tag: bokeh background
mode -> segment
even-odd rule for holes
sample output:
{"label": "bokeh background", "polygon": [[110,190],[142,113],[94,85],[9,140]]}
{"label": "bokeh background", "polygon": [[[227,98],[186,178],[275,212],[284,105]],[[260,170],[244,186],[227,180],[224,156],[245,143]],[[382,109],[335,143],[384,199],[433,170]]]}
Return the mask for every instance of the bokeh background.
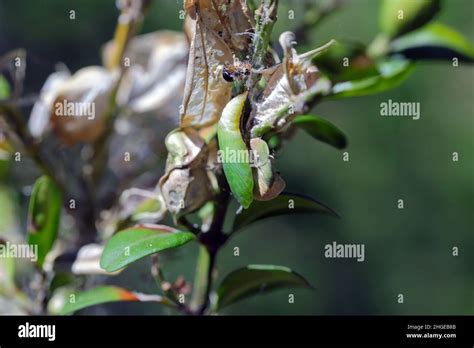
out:
{"label": "bokeh background", "polygon": [[[348,138],[349,161],[344,163],[341,151],[315,141],[305,134],[298,134],[283,152],[277,163],[290,191],[309,194],[333,207],[342,216],[340,220],[322,216],[301,215],[279,217],[254,224],[232,240],[218,256],[219,278],[238,267],[254,263],[283,264],[302,274],[316,287],[316,291],[298,290],[281,290],[239,302],[225,309],[224,314],[306,315],[363,314],[474,314],[474,208],[474,136],[474,67],[463,64],[455,68],[450,63],[431,62],[420,64],[415,72],[401,87],[378,95],[323,103],[313,112],[327,118],[344,130]],[[93,0],[70,1],[0,0],[0,54],[19,46],[28,49],[28,65],[25,84],[25,94],[37,93],[58,62],[62,62],[73,72],[86,65],[100,65],[100,48],[113,34],[118,12],[112,0],[97,1]],[[377,33],[378,2],[373,0],[349,0],[339,11],[326,19],[310,33],[308,43],[297,48],[301,51],[319,46],[332,38],[353,40],[369,43]],[[0,225],[6,226],[17,220],[24,234],[28,185],[32,185],[39,172],[15,169],[15,165],[7,172],[0,173]],[[474,42],[474,2],[467,0],[446,0],[438,20],[453,27]],[[165,29],[181,30],[182,22],[177,15],[183,2],[175,0],[155,0],[146,18],[143,32]],[[145,260],[129,268],[119,276],[108,280],[134,290],[151,291],[157,290],[149,275],[149,261]],[[165,256],[166,273],[172,277],[181,274],[192,280],[196,253],[195,246],[189,245]],[[324,257],[324,245],[333,242],[365,244],[366,261],[357,263],[354,259],[328,259]],[[421,119],[380,117],[380,103],[389,100],[421,103]],[[294,28],[303,14],[302,1],[281,0],[275,34]],[[113,304],[86,310],[81,313],[152,314],[167,313],[161,307],[147,304]],[[67,14],[71,8],[76,10],[76,20],[69,21]],[[295,304],[288,304],[288,292],[295,293]],[[405,209],[397,209],[397,199],[404,199]],[[452,162],[452,152],[459,152],[459,162]],[[295,20],[287,19],[289,9],[295,11]],[[459,257],[452,256],[452,247],[459,247]],[[397,294],[404,294],[404,304],[397,303]],[[240,247],[240,257],[233,256],[234,246]]]}

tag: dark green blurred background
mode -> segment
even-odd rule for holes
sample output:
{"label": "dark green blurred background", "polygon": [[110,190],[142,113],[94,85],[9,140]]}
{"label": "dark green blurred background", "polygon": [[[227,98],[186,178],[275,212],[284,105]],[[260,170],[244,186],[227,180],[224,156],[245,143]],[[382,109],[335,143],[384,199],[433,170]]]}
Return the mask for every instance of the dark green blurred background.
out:
{"label": "dark green blurred background", "polygon": [[[434,62],[420,64],[414,74],[399,88],[379,95],[321,104],[314,112],[329,119],[344,130],[349,140],[350,162],[342,161],[342,152],[315,141],[305,134],[299,134],[283,152],[277,163],[290,191],[309,194],[325,202],[339,213],[343,219],[305,215],[281,217],[256,224],[233,239],[221,253],[218,260],[219,278],[235,268],[251,263],[264,263],[285,265],[301,273],[316,287],[316,291],[294,290],[295,304],[288,304],[288,291],[282,290],[240,302],[224,310],[229,314],[474,314],[474,259],[473,255],[474,171],[473,135],[474,123],[474,68],[461,63],[459,67]],[[19,46],[27,49],[29,60],[25,93],[37,92],[57,62],[63,62],[73,71],[87,65],[100,64],[100,46],[112,36],[118,12],[113,1],[0,0],[0,54]],[[352,0],[310,34],[311,45],[297,47],[300,52],[320,45],[332,38],[351,39],[369,43],[378,31],[377,18],[378,2],[373,0]],[[453,27],[474,42],[474,2],[470,0],[451,0],[446,2],[438,20]],[[144,32],[165,29],[181,30],[182,22],[177,15],[183,4],[178,0],[154,1],[144,26]],[[148,276],[149,261],[143,261],[112,280],[134,290],[155,290]],[[352,259],[325,259],[324,245],[331,242],[365,244],[366,260],[360,263]],[[167,257],[167,273],[193,276],[196,251],[194,246],[187,246]],[[380,117],[380,103],[389,100],[421,103],[421,119]],[[276,34],[295,28],[301,15],[301,1],[281,1],[279,21],[274,30]],[[159,306],[127,304],[107,305],[107,310],[117,313],[163,313]],[[76,9],[76,21],[70,21],[66,15],[70,9]],[[286,19],[289,8],[295,10],[295,20]],[[452,162],[452,152],[459,152],[460,162]],[[397,210],[397,201],[404,199],[405,209]],[[233,257],[234,246],[240,247],[240,257]],[[397,294],[404,294],[404,304],[397,303]],[[453,246],[459,247],[459,257],[452,256]],[[25,175],[30,185],[36,177]],[[7,211],[5,199],[0,210]],[[102,313],[100,308],[88,313]]]}

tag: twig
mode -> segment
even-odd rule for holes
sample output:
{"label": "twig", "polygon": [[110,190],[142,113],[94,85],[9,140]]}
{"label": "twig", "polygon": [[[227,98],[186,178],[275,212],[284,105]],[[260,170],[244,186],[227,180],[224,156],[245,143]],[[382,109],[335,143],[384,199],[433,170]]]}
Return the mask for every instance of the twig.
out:
{"label": "twig", "polygon": [[[260,77],[259,71],[264,67],[264,63],[268,52],[273,26],[276,20],[278,0],[262,0],[262,4],[255,12],[255,19],[256,25],[252,43],[253,47],[252,64],[254,68],[247,82],[247,87],[250,91],[256,85]],[[253,99],[255,93],[252,93],[251,99]]]}
{"label": "twig", "polygon": [[221,247],[225,244],[227,237],[223,231],[223,227],[230,198],[229,188],[226,180],[223,174],[218,176],[219,186],[221,190],[216,199],[216,211],[212,222],[208,232],[200,234],[200,241],[202,245],[200,249],[194,287],[193,309],[197,315],[204,315],[208,309],[210,302],[210,293],[211,293],[217,255]]}
{"label": "twig", "polygon": [[167,300],[174,304],[174,308],[179,311],[188,314],[194,314],[187,306],[178,301],[178,296],[179,294],[174,290],[169,281],[167,281],[161,267],[159,263],[158,255],[155,254],[150,257],[152,262],[151,269],[152,276],[153,276],[157,285],[164,293]]}

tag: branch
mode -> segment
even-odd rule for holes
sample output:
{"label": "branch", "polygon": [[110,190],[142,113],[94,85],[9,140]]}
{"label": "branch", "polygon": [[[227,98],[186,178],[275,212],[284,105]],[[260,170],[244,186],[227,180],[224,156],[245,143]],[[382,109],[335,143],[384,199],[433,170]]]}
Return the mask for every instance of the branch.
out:
{"label": "branch", "polygon": [[278,0],[262,0],[262,4],[255,12],[255,19],[256,25],[252,43],[253,47],[252,64],[254,68],[248,81],[247,87],[250,91],[256,85],[260,77],[260,70],[265,67],[265,61],[270,43],[271,35],[274,23],[275,23],[277,14]]}

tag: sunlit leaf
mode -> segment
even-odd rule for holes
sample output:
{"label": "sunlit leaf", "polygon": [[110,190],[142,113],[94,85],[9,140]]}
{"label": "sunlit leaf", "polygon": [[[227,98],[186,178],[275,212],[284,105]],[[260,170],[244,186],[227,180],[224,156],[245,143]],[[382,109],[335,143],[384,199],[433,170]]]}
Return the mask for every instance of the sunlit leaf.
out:
{"label": "sunlit leaf", "polygon": [[28,217],[28,243],[38,248],[37,262],[38,266],[42,266],[46,256],[51,249],[57,236],[62,202],[60,189],[54,181],[49,176],[41,176],[35,183],[32,192],[29,204]]}
{"label": "sunlit leaf", "polygon": [[96,305],[114,302],[127,301],[141,301],[136,294],[132,292],[122,288],[114,286],[102,286],[84,292],[64,291],[58,291],[48,304],[48,309],[51,314],[55,314],[64,315],[71,314],[82,309]]}
{"label": "sunlit leaf", "polygon": [[398,38],[390,43],[390,49],[392,53],[400,53],[409,59],[415,60],[432,59],[443,59],[452,60],[455,56],[461,61],[465,61],[474,62],[474,47],[471,42],[459,33],[447,26],[440,23],[432,23]]}
{"label": "sunlit leaf", "polygon": [[164,225],[138,225],[122,231],[114,235],[107,243],[101,258],[100,264],[102,268],[109,272],[114,272],[144,257],[161,251],[178,247],[187,243],[195,238],[194,234],[187,232],[183,232]]}
{"label": "sunlit leaf", "polygon": [[344,134],[341,130],[331,123],[325,119],[319,117],[315,115],[300,115],[295,117],[292,123],[298,127],[304,130],[311,136],[316,139],[331,145],[339,149],[345,148],[347,144],[347,140]]}
{"label": "sunlit leaf", "polygon": [[7,81],[3,76],[4,75],[0,75],[0,99],[4,99],[8,97],[10,94],[10,87]]}
{"label": "sunlit leaf", "polygon": [[251,208],[241,211],[236,217],[234,223],[233,231],[236,231],[249,224],[262,219],[274,216],[289,214],[312,213],[317,213],[330,215],[338,217],[337,213],[322,203],[315,200],[315,199],[301,195],[287,193],[283,193],[274,199],[266,202],[254,201],[250,207]]}
{"label": "sunlit leaf", "polygon": [[[8,295],[13,293],[16,289],[15,282],[15,269],[14,258],[10,257],[6,257],[2,256],[0,259],[0,295]],[[5,246],[0,244],[0,249]]]}
{"label": "sunlit leaf", "polygon": [[379,75],[363,79],[351,81],[341,82],[334,85],[332,89],[332,93],[326,98],[330,99],[336,99],[348,97],[364,96],[382,92],[396,87],[402,83],[413,71],[415,66],[408,61],[397,59],[392,59],[378,64]]}
{"label": "sunlit leaf", "polygon": [[232,192],[240,204],[245,208],[249,206],[253,199],[253,179],[252,172],[249,161],[249,152],[240,132],[240,120],[248,93],[243,93],[230,101],[224,109],[218,125],[218,134],[219,148],[221,157],[220,161],[223,166],[224,172]]}
{"label": "sunlit leaf", "polygon": [[380,8],[379,17],[379,24],[383,32],[390,37],[395,37],[420,27],[431,20],[437,13],[440,9],[440,0],[383,0]]}
{"label": "sunlit leaf", "polygon": [[308,281],[298,274],[287,267],[272,265],[250,265],[232,272],[224,278],[217,291],[218,297],[218,303],[217,307],[220,309],[237,301],[246,298],[250,296],[269,292],[270,291],[283,288],[293,288],[297,287],[308,288],[312,288]]}

